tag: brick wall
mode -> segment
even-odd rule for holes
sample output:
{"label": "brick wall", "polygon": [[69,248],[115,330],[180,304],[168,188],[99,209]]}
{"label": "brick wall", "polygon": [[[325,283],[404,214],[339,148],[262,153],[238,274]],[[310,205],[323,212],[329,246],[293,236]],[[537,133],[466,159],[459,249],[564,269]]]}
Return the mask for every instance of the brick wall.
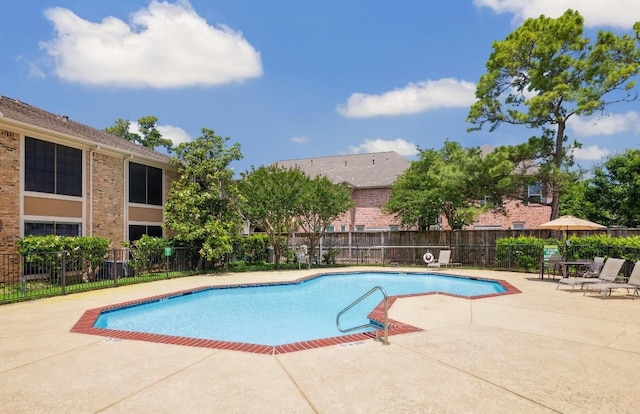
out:
{"label": "brick wall", "polygon": [[525,229],[535,229],[540,225],[550,220],[551,210],[550,206],[535,204],[528,205],[522,201],[511,200],[506,202],[506,207],[507,215],[499,214],[488,212],[481,215],[475,221],[473,226],[467,227],[471,229],[478,226],[500,226],[500,228],[505,230],[512,229],[515,223],[523,223]]}
{"label": "brick wall", "polygon": [[19,135],[11,131],[0,129],[0,203],[2,207],[0,209],[0,254],[5,253],[16,253],[16,241],[19,237],[19,223],[20,213],[19,209],[20,183],[20,174],[19,170],[20,160],[20,142]]}
{"label": "brick wall", "polygon": [[[357,226],[364,225],[366,229],[387,229],[391,226],[398,225],[399,221],[389,214],[385,214],[382,209],[389,199],[391,193],[390,189],[378,188],[380,189],[353,189],[351,197],[356,206],[332,223],[335,231],[340,231],[342,225],[348,231],[355,231]],[[541,224],[549,221],[551,210],[550,206],[534,204],[527,205],[520,201],[513,200],[506,202],[507,215],[488,212],[479,216],[472,226],[466,226],[467,230],[477,227],[498,227],[505,230],[513,229],[514,224],[524,224],[524,229],[535,229]],[[443,229],[449,229],[445,218],[441,220]]]}
{"label": "brick wall", "polygon": [[[125,169],[123,160],[102,154],[94,153],[93,166],[93,236],[98,237],[109,238],[112,242],[112,247],[121,248],[121,242],[125,240],[124,224],[125,216],[124,212],[125,200]],[[87,169],[91,168],[89,163]]]}
{"label": "brick wall", "polygon": [[357,226],[365,226],[365,230],[370,229],[387,229],[391,226],[397,224],[397,220],[394,219],[392,215],[386,214],[382,211],[382,207],[386,204],[390,196],[390,189],[386,188],[376,188],[372,189],[353,189],[351,197],[355,204],[353,208],[333,222],[335,231],[340,231],[341,226],[345,226],[345,230],[355,230]]}

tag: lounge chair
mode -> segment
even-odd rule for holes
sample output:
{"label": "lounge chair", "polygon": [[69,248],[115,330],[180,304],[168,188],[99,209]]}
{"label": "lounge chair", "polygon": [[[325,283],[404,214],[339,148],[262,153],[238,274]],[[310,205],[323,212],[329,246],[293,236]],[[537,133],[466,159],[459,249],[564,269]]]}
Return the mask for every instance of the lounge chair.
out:
{"label": "lounge chair", "polygon": [[439,253],[438,259],[435,261],[427,264],[427,267],[435,267],[439,268],[443,266],[445,267],[445,268],[449,266],[450,258],[451,254],[451,250],[441,250]]}
{"label": "lounge chair", "polygon": [[592,264],[586,269],[585,269],[581,275],[583,277],[598,277],[603,266],[605,261],[605,257],[595,257]]}
{"label": "lounge chair", "polygon": [[634,266],[631,274],[626,282],[620,283],[602,283],[594,284],[591,290],[602,292],[602,296],[603,300],[607,293],[610,295],[614,289],[626,289],[628,294],[629,290],[633,290],[633,300],[639,294],[640,284],[640,261],[637,261]]}
{"label": "lounge chair", "polygon": [[625,259],[617,258],[608,258],[605,262],[600,272],[598,277],[571,277],[559,279],[556,289],[561,285],[568,285],[572,287],[572,292],[576,285],[579,285],[581,289],[585,284],[606,283],[613,283],[616,279],[621,269],[625,262]]}

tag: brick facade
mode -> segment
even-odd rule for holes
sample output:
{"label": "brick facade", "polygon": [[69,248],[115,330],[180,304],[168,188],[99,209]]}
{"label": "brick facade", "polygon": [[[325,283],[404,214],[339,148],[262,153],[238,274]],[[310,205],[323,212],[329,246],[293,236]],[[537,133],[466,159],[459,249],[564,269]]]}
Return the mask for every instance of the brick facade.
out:
{"label": "brick facade", "polygon": [[391,226],[395,226],[398,222],[392,215],[384,213],[381,208],[388,202],[391,193],[390,188],[365,188],[361,189],[352,189],[351,198],[355,206],[333,223],[335,232],[343,228],[348,231],[355,231],[360,225],[366,230],[389,230]]}
{"label": "brick facade", "polygon": [[[165,201],[172,180],[175,176],[174,168],[170,166],[168,156],[107,133],[70,120],[68,116],[60,116],[34,107],[14,99],[0,96],[0,253],[16,253],[16,241],[23,236],[23,221],[42,222],[52,222],[81,225],[81,235],[108,238],[114,248],[120,248],[123,241],[128,239],[129,225],[133,224],[132,211],[145,217],[144,226],[161,226],[163,219],[162,206],[128,203],[128,193],[129,161],[164,170],[162,188]],[[84,181],[81,194],[74,196],[24,191],[21,168],[24,163],[23,144],[26,137],[81,150],[83,163],[82,172]]]}
{"label": "brick facade", "polygon": [[[397,177],[404,173],[410,165],[409,161],[392,151],[379,153],[344,155],[280,161],[276,164],[288,168],[298,168],[310,176],[326,176],[335,183],[348,184],[352,189],[351,197],[355,206],[332,223],[333,231],[361,231],[392,230],[400,227],[400,220],[393,215],[384,213],[383,208],[391,196],[391,186]],[[519,200],[506,202],[506,215],[487,212],[479,216],[474,224],[465,228],[470,230],[486,228],[495,229],[532,229],[549,220],[551,210],[549,206],[533,204],[529,205]],[[445,217],[441,217],[440,227],[444,230],[450,229]]]}
{"label": "brick facade", "polygon": [[91,236],[109,238],[112,242],[114,248],[119,248],[121,241],[125,240],[125,178],[125,163],[123,159],[96,153],[93,153],[93,171],[88,176],[93,175],[93,212],[92,216],[93,226]]}
{"label": "brick facade", "polygon": [[14,132],[0,128],[0,205],[3,205],[0,209],[0,253],[16,253],[16,241],[19,237],[20,197],[20,176],[19,171],[20,149],[18,135]]}
{"label": "brick facade", "polygon": [[478,217],[472,226],[467,229],[482,228],[499,228],[504,230],[524,228],[525,229],[535,229],[540,225],[550,220],[551,211],[551,207],[547,205],[535,204],[528,204],[520,200],[510,200],[505,203],[506,211],[506,215],[489,212],[483,214]]}

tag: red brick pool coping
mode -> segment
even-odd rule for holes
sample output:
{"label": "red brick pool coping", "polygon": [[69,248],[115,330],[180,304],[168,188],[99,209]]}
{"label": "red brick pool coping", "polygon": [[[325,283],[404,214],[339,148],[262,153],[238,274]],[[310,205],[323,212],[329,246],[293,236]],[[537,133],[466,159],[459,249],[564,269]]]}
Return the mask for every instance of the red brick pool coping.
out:
{"label": "red brick pool coping", "polygon": [[[71,329],[70,332],[101,336],[117,339],[135,340],[186,346],[239,351],[262,354],[281,354],[336,345],[343,345],[375,338],[376,332],[367,332],[279,345],[263,345],[257,344],[175,336],[98,328],[93,327],[96,321],[102,312],[149,303],[169,298],[187,295],[204,290],[255,287],[289,284],[297,284],[318,277],[332,275],[324,273],[310,276],[286,282],[272,282],[208,286],[164,294],[87,310]],[[451,294],[444,292],[431,292],[392,296],[388,296],[388,309],[399,298],[438,294],[468,299],[479,299],[522,292],[506,281],[502,280],[451,275],[445,276],[496,282],[506,288],[505,292],[474,296],[467,296]],[[399,321],[388,319],[388,336],[421,331],[422,329]],[[369,319],[383,325],[384,315],[384,305],[382,300],[379,305],[368,315]],[[402,272],[420,274],[419,272]],[[363,273],[361,272],[345,272],[349,273]],[[383,336],[380,329],[379,334]]]}

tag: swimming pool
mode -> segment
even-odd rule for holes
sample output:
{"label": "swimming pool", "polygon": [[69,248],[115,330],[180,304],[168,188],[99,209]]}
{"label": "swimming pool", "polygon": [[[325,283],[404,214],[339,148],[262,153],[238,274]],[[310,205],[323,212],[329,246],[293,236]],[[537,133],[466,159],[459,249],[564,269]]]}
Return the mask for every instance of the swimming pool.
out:
{"label": "swimming pool", "polygon": [[[336,329],[336,314],[375,286],[382,286],[392,299],[402,296],[431,293],[435,292],[464,297],[482,297],[513,292],[500,281],[422,273],[390,272],[359,272],[338,274],[323,274],[288,283],[276,283],[259,286],[224,286],[204,288],[196,291],[183,292],[99,310],[94,316],[92,328],[104,335],[110,333],[142,333],[163,338],[187,338],[233,344],[253,344],[266,348],[282,347],[288,344],[315,342],[333,338],[340,342],[360,337],[368,333],[346,335]],[[379,304],[382,299],[382,294],[373,294],[341,318],[343,328],[365,324],[372,318],[371,313]],[[406,325],[393,321],[392,327],[402,331],[410,331]]]}

